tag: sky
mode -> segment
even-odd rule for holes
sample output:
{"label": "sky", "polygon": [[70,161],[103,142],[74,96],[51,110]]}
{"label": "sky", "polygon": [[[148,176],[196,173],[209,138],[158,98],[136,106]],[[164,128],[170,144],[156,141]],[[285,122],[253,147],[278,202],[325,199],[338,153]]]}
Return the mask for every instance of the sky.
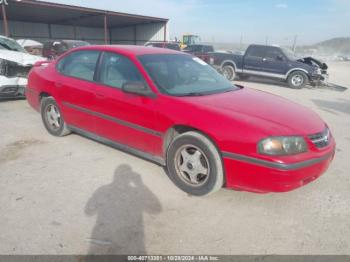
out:
{"label": "sky", "polygon": [[190,33],[200,35],[203,41],[210,42],[217,42],[238,43],[242,39],[243,43],[263,43],[288,45],[292,43],[296,34],[298,44],[312,44],[335,37],[350,37],[350,0],[222,0],[97,0],[45,0],[52,2],[96,8],[152,16],[170,18],[169,26],[170,38],[179,37],[184,33]]}

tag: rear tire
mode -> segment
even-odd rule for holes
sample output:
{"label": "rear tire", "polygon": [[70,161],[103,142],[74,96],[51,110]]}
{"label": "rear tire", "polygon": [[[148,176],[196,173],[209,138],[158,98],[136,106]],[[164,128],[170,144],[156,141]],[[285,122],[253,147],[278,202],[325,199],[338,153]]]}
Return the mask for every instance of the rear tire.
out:
{"label": "rear tire", "polygon": [[308,77],[304,72],[300,71],[294,71],[296,72],[292,72],[288,77],[287,82],[290,88],[297,89],[301,89],[307,85],[308,83]]}
{"label": "rear tire", "polygon": [[166,160],[169,178],[175,183],[175,185],[189,194],[199,196],[207,195],[215,192],[222,188],[224,181],[224,175],[221,157],[215,145],[206,137],[200,133],[191,131],[181,134],[174,139],[169,147]]}
{"label": "rear tire", "polygon": [[236,73],[235,68],[231,65],[224,65],[222,69],[222,74],[227,80],[232,81],[236,78]]}
{"label": "rear tire", "polygon": [[65,136],[71,133],[71,132],[68,128],[63,118],[63,116],[56,102],[53,97],[44,97],[41,102],[41,116],[45,127],[50,134],[54,136],[60,137]]}

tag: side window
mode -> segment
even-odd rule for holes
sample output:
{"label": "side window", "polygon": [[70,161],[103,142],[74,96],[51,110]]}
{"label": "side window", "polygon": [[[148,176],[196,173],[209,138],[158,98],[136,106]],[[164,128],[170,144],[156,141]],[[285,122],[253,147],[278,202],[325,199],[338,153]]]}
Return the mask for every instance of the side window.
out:
{"label": "side window", "polygon": [[103,56],[103,60],[101,64],[100,73],[100,82],[106,85],[111,86],[117,88],[121,88],[125,82],[143,82],[144,80],[142,76],[139,72],[134,63],[127,58],[121,55],[106,52]]}
{"label": "side window", "polygon": [[278,57],[283,57],[283,55],[281,51],[277,48],[268,48],[266,52],[266,55],[265,56],[267,59],[275,61],[278,60]]}
{"label": "side window", "polygon": [[249,57],[256,58],[264,58],[265,56],[265,48],[263,47],[256,46],[254,47],[253,47],[249,49],[248,50],[247,56]]}
{"label": "side window", "polygon": [[67,56],[60,60],[57,66],[58,71],[67,76],[76,77],[84,80],[93,81],[94,77],[95,70],[99,55],[99,51],[77,51]]}

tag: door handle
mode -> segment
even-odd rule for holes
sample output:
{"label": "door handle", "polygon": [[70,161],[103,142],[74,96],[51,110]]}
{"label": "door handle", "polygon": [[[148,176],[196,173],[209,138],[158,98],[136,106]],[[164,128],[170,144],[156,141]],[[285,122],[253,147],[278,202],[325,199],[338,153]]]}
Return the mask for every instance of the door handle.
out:
{"label": "door handle", "polygon": [[96,97],[100,99],[106,98],[105,97],[105,95],[101,93],[96,93]]}
{"label": "door handle", "polygon": [[268,60],[265,58],[262,59],[264,63],[265,62]]}
{"label": "door handle", "polygon": [[59,82],[55,82],[55,86],[58,88],[60,88],[64,85],[63,84]]}

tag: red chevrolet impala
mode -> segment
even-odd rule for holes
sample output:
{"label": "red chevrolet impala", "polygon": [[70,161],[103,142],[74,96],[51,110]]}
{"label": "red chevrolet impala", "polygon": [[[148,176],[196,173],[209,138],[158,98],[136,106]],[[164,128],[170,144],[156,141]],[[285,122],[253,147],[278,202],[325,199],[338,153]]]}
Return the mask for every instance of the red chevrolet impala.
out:
{"label": "red chevrolet impala", "polygon": [[280,192],[292,190],[313,181],[326,171],[334,156],[335,142],[326,123],[315,113],[304,107],[277,96],[240,86],[236,86],[226,80],[202,60],[187,54],[165,49],[131,46],[90,46],[76,49],[65,54],[55,61],[37,63],[30,73],[26,93],[29,104],[40,112],[47,131],[55,136],[64,136],[72,132],[77,133],[160,164],[167,167],[169,177],[182,190],[194,195],[205,195],[216,191],[223,187],[254,192]]}

